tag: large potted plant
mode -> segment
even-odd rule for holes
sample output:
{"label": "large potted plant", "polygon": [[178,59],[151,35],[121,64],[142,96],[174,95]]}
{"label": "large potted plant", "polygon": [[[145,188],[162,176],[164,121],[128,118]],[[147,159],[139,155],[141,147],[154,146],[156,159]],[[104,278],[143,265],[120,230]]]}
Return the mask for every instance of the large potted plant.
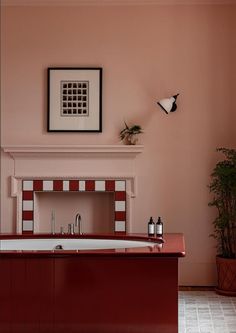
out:
{"label": "large potted plant", "polygon": [[214,228],[214,232],[212,236],[217,240],[218,253],[216,259],[218,278],[218,284],[216,291],[221,294],[227,295],[236,296],[236,149],[218,148],[217,151],[223,153],[225,158],[217,163],[213,170],[211,177],[210,190],[213,194],[213,200],[208,204],[217,208],[218,215],[213,222]]}

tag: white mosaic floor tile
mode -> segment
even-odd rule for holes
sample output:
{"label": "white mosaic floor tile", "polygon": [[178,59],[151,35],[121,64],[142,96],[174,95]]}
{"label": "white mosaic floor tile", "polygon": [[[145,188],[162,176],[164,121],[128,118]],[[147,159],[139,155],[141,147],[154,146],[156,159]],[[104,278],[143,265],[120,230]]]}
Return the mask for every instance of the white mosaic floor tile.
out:
{"label": "white mosaic floor tile", "polygon": [[218,295],[213,291],[179,291],[179,333],[236,333],[236,297],[227,297]]}

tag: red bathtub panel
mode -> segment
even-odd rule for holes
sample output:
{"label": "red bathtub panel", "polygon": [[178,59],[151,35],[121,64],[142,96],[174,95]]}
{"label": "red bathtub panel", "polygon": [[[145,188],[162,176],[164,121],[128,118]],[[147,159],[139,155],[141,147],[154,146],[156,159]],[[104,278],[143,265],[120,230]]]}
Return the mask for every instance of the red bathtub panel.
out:
{"label": "red bathtub panel", "polygon": [[33,259],[27,260],[26,271],[26,293],[25,297],[29,300],[30,307],[28,307],[26,323],[31,330],[30,332],[36,332],[38,331],[47,333],[53,331],[53,300],[54,284],[53,279],[54,269],[53,260],[41,259],[35,259],[31,258]]}
{"label": "red bathtub panel", "polygon": [[4,260],[0,260],[0,332],[9,333],[11,332],[11,300],[10,296],[11,292],[11,280],[9,279],[10,273],[10,268],[11,264],[9,260],[7,259],[2,259]]}
{"label": "red bathtub panel", "polygon": [[0,258],[0,270],[5,273],[0,275],[0,333],[34,333],[43,332],[48,333],[53,332],[53,277],[54,267],[52,259],[29,259],[4,259]]}
{"label": "red bathtub panel", "polygon": [[5,295],[6,302],[5,315],[0,318],[0,332],[23,333],[52,333],[72,333],[76,332],[91,333],[152,333],[156,332],[167,333],[178,333],[178,308],[177,297],[178,293],[177,278],[178,271],[177,266],[178,258],[149,258],[75,257],[57,257],[56,259],[50,258],[7,259],[9,262],[9,266],[1,260],[1,266],[10,282],[1,280],[6,286],[5,290],[1,289],[1,298]]}
{"label": "red bathtub panel", "polygon": [[100,251],[93,253],[89,251],[50,253],[40,252],[0,252],[0,333],[120,333],[178,333],[178,258],[185,255],[183,236],[178,234],[166,234],[163,248],[154,250],[150,253],[143,250],[130,250],[118,256],[116,252]]}
{"label": "red bathtub panel", "polygon": [[[81,258],[76,263],[76,258],[66,259],[61,259],[56,261],[55,268],[55,328],[57,333],[72,332],[77,328],[78,332],[95,333],[152,333],[156,332],[167,333],[178,333],[178,310],[177,299],[178,295],[177,276],[177,259],[173,258],[163,259],[149,259],[137,258],[133,259],[107,258]],[[66,270],[67,274],[60,274]],[[70,307],[66,306],[70,303]]]}
{"label": "red bathtub panel", "polygon": [[[11,262],[10,278],[12,287],[11,288],[10,299],[11,297],[11,322],[12,332],[23,333],[23,332],[28,333],[30,332],[26,321],[27,317],[27,311],[29,307],[29,303],[28,303],[26,295],[27,289],[25,288],[26,284],[26,259],[12,259]],[[33,328],[35,329],[35,325]]]}

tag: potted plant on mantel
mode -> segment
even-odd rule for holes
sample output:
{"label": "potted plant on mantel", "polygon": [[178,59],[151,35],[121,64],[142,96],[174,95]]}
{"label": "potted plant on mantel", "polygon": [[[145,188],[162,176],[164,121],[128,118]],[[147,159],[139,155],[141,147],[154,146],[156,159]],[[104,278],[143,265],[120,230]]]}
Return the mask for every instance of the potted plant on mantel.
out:
{"label": "potted plant on mantel", "polygon": [[220,294],[234,296],[236,296],[236,149],[218,148],[217,151],[222,153],[225,155],[225,159],[217,163],[211,175],[210,192],[214,193],[214,198],[209,204],[209,206],[213,206],[217,208],[218,213],[217,216],[213,222],[214,228],[214,232],[212,236],[217,240],[218,254],[216,259],[218,278],[218,285],[215,291]]}
{"label": "potted plant on mantel", "polygon": [[138,134],[143,133],[142,129],[140,125],[136,125],[128,126],[126,122],[123,123],[125,123],[125,127],[124,129],[120,131],[120,139],[125,143],[123,144],[130,145],[134,145],[137,143],[138,139]]}

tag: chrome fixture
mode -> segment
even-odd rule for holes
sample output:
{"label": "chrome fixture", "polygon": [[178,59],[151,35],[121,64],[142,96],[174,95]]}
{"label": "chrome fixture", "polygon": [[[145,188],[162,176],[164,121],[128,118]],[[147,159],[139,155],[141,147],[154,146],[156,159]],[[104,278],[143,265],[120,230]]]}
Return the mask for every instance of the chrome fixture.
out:
{"label": "chrome fixture", "polygon": [[81,216],[78,212],[75,217],[75,227],[79,228],[78,229],[78,234],[81,235],[82,235],[82,229]]}
{"label": "chrome fixture", "polygon": [[57,245],[52,249],[55,250],[63,250],[63,246],[61,245]]}
{"label": "chrome fixture", "polygon": [[51,215],[51,232],[54,236],[56,227],[55,216],[55,212],[56,211],[52,210]]}
{"label": "chrome fixture", "polygon": [[74,225],[75,224],[72,223],[68,224],[68,234],[69,234],[73,235],[74,233]]}

